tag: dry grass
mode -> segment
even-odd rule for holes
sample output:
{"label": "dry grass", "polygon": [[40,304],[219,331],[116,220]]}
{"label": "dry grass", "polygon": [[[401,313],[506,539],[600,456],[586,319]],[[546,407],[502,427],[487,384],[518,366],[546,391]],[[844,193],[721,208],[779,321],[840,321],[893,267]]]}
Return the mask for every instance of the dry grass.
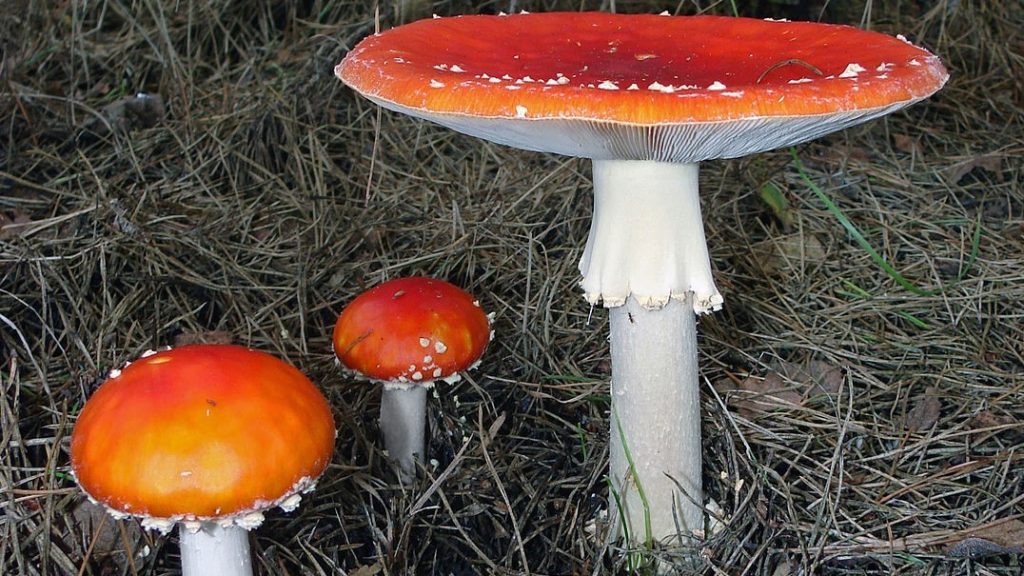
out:
{"label": "dry grass", "polygon": [[[621,572],[621,556],[587,532],[606,507],[607,380],[606,315],[582,302],[575,269],[589,221],[589,167],[583,161],[506,149],[376,109],[334,80],[331,66],[375,25],[369,1],[163,2],[10,0],[0,17],[0,412],[0,574],[164,574],[178,565],[175,538],[140,534],[133,523],[92,518],[67,473],[67,439],[77,412],[107,372],[149,349],[215,331],[289,359],[323,387],[335,407],[340,430],[336,456],[317,492],[294,515],[272,514],[253,540],[262,574],[600,574]],[[912,283],[941,293],[922,296],[899,288],[810,192],[787,151],[707,164],[702,173],[708,235],[726,310],[701,322],[706,488],[726,523],[702,545],[705,574],[1020,574],[1023,531],[1014,536],[1024,507],[1024,232],[1024,10],[1017,1],[857,1],[827,8],[823,17],[905,35],[943,55],[954,76],[941,94],[904,112],[798,149],[804,171]],[[466,286],[497,316],[497,337],[478,372],[430,401],[430,456],[438,463],[419,484],[403,492],[381,456],[375,419],[378,395],[335,370],[328,335],[336,313],[356,293],[385,278],[422,272]],[[793,404],[779,404],[761,378],[788,366],[840,367],[839,388]],[[602,8],[597,1],[470,2],[434,1],[436,13]],[[763,1],[740,7],[745,14],[818,17],[818,5]],[[757,196],[767,182],[789,198],[792,222],[786,227]],[[696,2],[618,1],[619,11],[695,11]],[[162,96],[165,114],[150,101],[121,101],[139,90]],[[758,401],[737,402],[755,383],[768,393]],[[985,541],[1005,548],[984,557]],[[972,263],[972,234],[982,232]],[[806,382],[781,379],[798,392]]]}

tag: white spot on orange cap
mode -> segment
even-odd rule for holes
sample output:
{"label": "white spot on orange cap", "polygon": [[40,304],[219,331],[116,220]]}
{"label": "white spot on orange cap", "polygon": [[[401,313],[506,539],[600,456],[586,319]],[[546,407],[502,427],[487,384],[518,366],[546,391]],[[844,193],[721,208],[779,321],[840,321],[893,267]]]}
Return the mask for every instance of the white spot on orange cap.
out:
{"label": "white spot on orange cap", "polygon": [[525,106],[519,105],[515,105],[516,118],[525,118],[528,110]]}
{"label": "white spot on orange cap", "polygon": [[609,80],[605,80],[598,84],[597,88],[604,90],[619,90],[618,85],[613,82]]}
{"label": "white spot on orange cap", "polygon": [[838,77],[841,78],[854,78],[858,76],[860,72],[865,72],[866,70],[864,67],[856,63],[849,63],[845,69]]}
{"label": "white spot on orange cap", "polygon": [[434,348],[437,353],[442,354],[446,352],[447,351],[447,347],[443,342],[439,341],[438,341],[434,343]]}
{"label": "white spot on orange cap", "polygon": [[430,344],[430,340],[429,338],[421,337],[420,339],[419,337],[419,342],[420,346],[425,348],[429,346]]}
{"label": "white spot on orange cap", "polygon": [[707,87],[708,90],[717,91],[725,90],[727,86],[719,81],[716,81]]}
{"label": "white spot on orange cap", "polygon": [[430,87],[433,88],[441,88],[445,86],[446,85],[442,82],[438,81],[434,79],[430,79]]}

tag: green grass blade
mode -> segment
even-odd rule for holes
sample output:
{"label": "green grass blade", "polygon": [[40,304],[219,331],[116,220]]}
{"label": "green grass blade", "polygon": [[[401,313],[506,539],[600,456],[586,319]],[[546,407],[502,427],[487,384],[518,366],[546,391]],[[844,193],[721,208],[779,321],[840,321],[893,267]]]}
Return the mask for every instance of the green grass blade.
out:
{"label": "green grass blade", "polygon": [[856,226],[851,222],[837,205],[810,178],[804,169],[797,155],[795,148],[790,149],[793,158],[798,172],[802,179],[863,250],[870,255],[873,261],[904,289],[916,295],[923,296],[932,296],[941,294],[959,284],[968,274],[977,258],[982,232],[980,222],[976,223],[975,230],[972,236],[971,249],[967,263],[955,279],[951,282],[936,289],[922,289],[908,280],[876,251]]}

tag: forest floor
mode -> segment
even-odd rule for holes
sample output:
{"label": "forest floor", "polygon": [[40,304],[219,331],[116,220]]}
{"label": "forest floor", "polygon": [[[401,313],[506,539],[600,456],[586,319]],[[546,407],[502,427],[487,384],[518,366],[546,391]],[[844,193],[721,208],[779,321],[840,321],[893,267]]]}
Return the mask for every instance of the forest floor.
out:
{"label": "forest floor", "polygon": [[[591,214],[590,162],[498,146],[375,107],[333,77],[333,67],[363,36],[396,24],[395,9],[355,0],[168,2],[6,0],[0,27],[0,574],[168,574],[179,566],[177,538],[141,531],[136,521],[108,519],[85,500],[69,472],[69,437],[83,403],[111,371],[150,349],[197,341],[229,341],[273,353],[309,374],[333,405],[339,432],[334,459],[313,494],[293,514],[273,513],[251,539],[259,574],[617,574],[631,556],[606,540],[609,352],[607,312],[580,297],[577,269]],[[699,543],[700,573],[721,575],[854,574],[1022,574],[1024,539],[1024,4],[981,0],[800,2],[736,2],[740,15],[818,19],[902,35],[941,56],[952,77],[936,96],[890,116],[787,150],[703,163],[700,177],[707,238],[725,309],[699,320],[706,504],[718,520]],[[329,335],[338,313],[357,293],[383,280],[415,273],[444,278],[469,290],[494,317],[496,336],[476,371],[430,398],[428,465],[415,485],[401,488],[379,444],[379,391],[336,368]],[[611,8],[615,3],[581,0],[489,1],[437,0],[430,9],[439,15]],[[618,12],[733,13],[732,2],[619,1]],[[811,188],[818,187],[897,274],[882,267]],[[680,551],[655,549],[641,556],[669,558]]]}

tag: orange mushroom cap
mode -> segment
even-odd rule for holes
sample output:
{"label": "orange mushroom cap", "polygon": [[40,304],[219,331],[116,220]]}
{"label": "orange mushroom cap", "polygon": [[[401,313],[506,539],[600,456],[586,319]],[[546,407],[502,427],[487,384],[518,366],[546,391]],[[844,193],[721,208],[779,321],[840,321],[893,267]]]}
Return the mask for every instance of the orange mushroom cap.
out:
{"label": "orange mushroom cap", "polygon": [[896,110],[933,94],[949,77],[938,57],[901,39],[848,26],[716,16],[673,16],[554,12],[500,16],[474,15],[421,20],[364,38],[335,68],[336,75],[355,90],[384,107],[439,123],[461,132],[516,147],[592,158],[694,162],[706,159],[735,157],[802,142]]}
{"label": "orange mushroom cap", "polygon": [[293,505],[296,493],[310,489],[329,463],[334,448],[335,430],[331,410],[321,392],[297,369],[268,354],[232,345],[191,345],[148,355],[111,374],[86,403],[73,430],[70,461],[77,481],[89,496],[118,513],[170,520],[222,519],[257,512],[275,505]]}
{"label": "orange mushroom cap", "polygon": [[352,301],[340,314],[334,329],[333,340],[335,353],[344,366],[372,379],[392,384],[426,384],[438,379],[448,378],[472,366],[482,355],[490,339],[491,331],[488,317],[471,295],[454,285],[441,280],[421,277],[409,277],[388,281],[365,292]]}

